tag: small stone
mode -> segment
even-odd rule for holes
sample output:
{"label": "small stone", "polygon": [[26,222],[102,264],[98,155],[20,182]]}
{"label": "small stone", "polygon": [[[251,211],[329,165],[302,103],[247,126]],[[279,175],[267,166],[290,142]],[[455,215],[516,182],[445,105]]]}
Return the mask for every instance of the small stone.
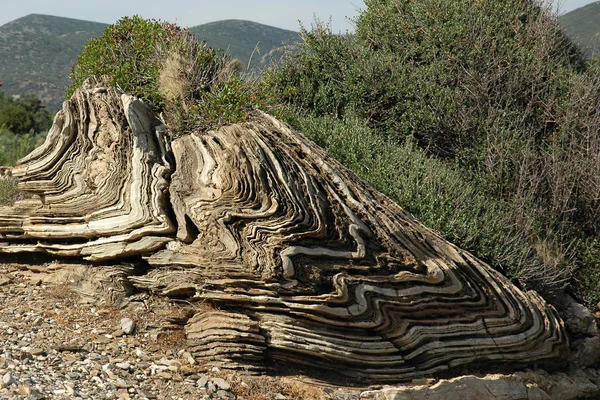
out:
{"label": "small stone", "polygon": [[139,369],[143,370],[148,369],[150,365],[146,362],[144,361],[140,361],[136,363],[136,367]]}
{"label": "small stone", "polygon": [[16,383],[15,379],[13,377],[10,372],[8,372],[4,374],[2,381],[3,387],[7,387],[11,385]]}
{"label": "small stone", "polygon": [[150,360],[150,357],[143,351],[139,349],[136,349],[135,353],[137,357],[141,359],[146,361]]}
{"label": "small stone", "polygon": [[128,389],[131,385],[127,383],[124,379],[117,379],[113,382],[115,387],[121,389]]}
{"label": "small stone", "polygon": [[138,390],[137,393],[141,398],[143,398],[151,400],[157,399],[157,396],[153,393],[148,391],[142,390]]}
{"label": "small stone", "polygon": [[196,363],[196,362],[192,355],[188,352],[184,352],[182,355],[187,362],[191,365],[195,365]]}
{"label": "small stone", "polygon": [[131,366],[128,362],[119,362],[115,364],[116,367],[123,370],[128,370],[132,367]]}
{"label": "small stone", "polygon": [[128,335],[131,335],[135,330],[136,326],[135,321],[129,318],[122,318],[120,322],[120,327],[123,332]]}
{"label": "small stone", "polygon": [[280,393],[278,393],[272,398],[275,400],[287,400],[287,397]]}
{"label": "small stone", "polygon": [[46,351],[40,348],[31,348],[30,351],[29,351],[32,356],[35,356],[46,355]]}
{"label": "small stone", "polygon": [[214,385],[218,388],[226,391],[230,389],[231,387],[229,383],[223,379],[221,378],[212,378],[211,380]]}
{"label": "small stone", "polygon": [[122,391],[118,392],[118,398],[121,399],[127,400],[131,398],[130,394],[126,391]]}
{"label": "small stone", "polygon": [[122,329],[118,329],[116,330],[111,334],[115,337],[122,337],[125,333]]}
{"label": "small stone", "polygon": [[197,381],[196,384],[198,387],[204,388],[208,382],[208,377],[204,374],[203,373]]}
{"label": "small stone", "polygon": [[31,396],[33,392],[32,388],[28,386],[20,385],[18,388],[18,392],[23,396]]}
{"label": "small stone", "polygon": [[111,363],[107,363],[107,364],[102,365],[102,370],[104,371],[111,370],[115,368],[115,365]]}
{"label": "small stone", "polygon": [[217,398],[220,399],[228,399],[233,398],[233,394],[227,391],[223,390],[218,390],[216,394]]}
{"label": "small stone", "polygon": [[171,380],[173,378],[171,374],[166,372],[159,372],[161,373],[157,373],[156,376],[157,377],[161,378],[165,380]]}
{"label": "small stone", "polygon": [[208,382],[206,386],[206,389],[208,394],[212,394],[216,392],[217,390],[216,386],[211,382]]}

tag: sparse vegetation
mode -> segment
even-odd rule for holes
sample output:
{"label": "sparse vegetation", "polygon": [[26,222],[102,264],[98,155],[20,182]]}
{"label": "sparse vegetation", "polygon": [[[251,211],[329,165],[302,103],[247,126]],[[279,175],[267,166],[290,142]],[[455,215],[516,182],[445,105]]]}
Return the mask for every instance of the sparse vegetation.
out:
{"label": "sparse vegetation", "polygon": [[[52,122],[50,113],[45,108],[41,107],[41,102],[36,96],[26,95],[15,99],[0,92],[0,166],[14,166],[18,160],[28,154],[36,147],[41,144]],[[19,194],[16,187],[17,181],[9,176],[0,175],[0,205],[12,204]]]}
{"label": "sparse vegetation", "polygon": [[17,180],[13,179],[14,178],[4,176],[0,176],[0,206],[13,204],[16,199],[18,195]]}

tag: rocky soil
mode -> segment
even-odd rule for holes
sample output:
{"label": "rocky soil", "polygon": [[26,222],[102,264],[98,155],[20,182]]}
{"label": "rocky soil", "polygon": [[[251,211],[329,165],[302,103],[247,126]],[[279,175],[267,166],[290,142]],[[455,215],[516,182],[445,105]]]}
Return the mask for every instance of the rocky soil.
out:
{"label": "rocky soil", "polygon": [[[331,387],[301,376],[272,377],[247,375],[242,372],[231,372],[198,362],[186,351],[182,310],[203,305],[180,304],[151,294],[134,294],[119,306],[84,303],[68,276],[46,272],[59,270],[54,263],[36,265],[0,263],[0,400],[17,399],[235,399],[267,400],[302,399],[366,400],[505,399],[509,400],[544,399],[594,399],[600,397],[600,370],[583,366],[575,371],[550,374],[543,371],[524,371],[509,375],[465,376],[447,380],[419,379],[409,385],[393,387],[374,386],[355,389]],[[596,324],[595,319],[588,321],[590,314],[575,321],[567,321],[567,325],[585,322],[585,331]],[[599,353],[595,346],[588,355],[595,363]]]}
{"label": "rocky soil", "polygon": [[[15,399],[248,399],[336,398],[336,389],[321,389],[293,378],[254,377],[224,371],[197,363],[185,349],[184,333],[177,323],[178,317],[167,300],[147,295],[136,295],[122,308],[109,306],[105,307],[83,304],[68,282],[55,282],[46,274],[37,274],[20,264],[1,264],[0,269],[0,400]],[[345,391],[344,398],[359,397]]]}

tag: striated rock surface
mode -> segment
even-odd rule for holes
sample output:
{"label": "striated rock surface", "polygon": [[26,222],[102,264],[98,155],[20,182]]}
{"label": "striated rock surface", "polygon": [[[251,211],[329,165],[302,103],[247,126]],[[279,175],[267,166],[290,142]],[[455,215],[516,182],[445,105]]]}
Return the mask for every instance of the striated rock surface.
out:
{"label": "striated rock surface", "polygon": [[[523,292],[483,262],[444,240],[331,158],[321,148],[266,114],[257,115],[251,122],[181,137],[170,143],[173,154],[168,154],[159,132],[164,128],[139,101],[89,82],[62,108],[45,145],[20,162],[12,172],[20,181],[20,188],[39,196],[0,210],[0,253],[40,251],[95,260],[120,259],[141,253],[151,269],[125,278],[134,288],[213,307],[204,307],[186,322],[188,349],[193,359],[256,372],[267,366],[303,368],[327,380],[355,382],[402,381],[460,370],[551,363],[567,356],[568,342],[562,321],[554,309],[534,292]],[[123,293],[123,274],[117,274],[120,281],[115,293]],[[105,282],[87,288],[110,286]]]}
{"label": "striated rock surface", "polygon": [[12,207],[0,207],[0,253],[33,252],[45,252],[62,256],[78,256],[90,260],[102,260],[143,253],[162,248],[175,228],[165,211],[167,197],[169,166],[164,160],[160,142],[155,133],[159,122],[142,102],[126,95],[119,95],[115,89],[96,86],[89,82],[57,114],[44,144],[22,159],[10,173],[19,180],[19,189],[35,196],[18,202]]}

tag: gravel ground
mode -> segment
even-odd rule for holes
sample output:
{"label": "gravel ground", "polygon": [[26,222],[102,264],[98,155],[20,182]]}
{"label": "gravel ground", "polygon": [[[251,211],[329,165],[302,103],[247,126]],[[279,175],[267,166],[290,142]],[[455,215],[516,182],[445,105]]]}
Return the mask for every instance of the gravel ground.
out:
{"label": "gravel ground", "polygon": [[167,300],[141,294],[125,308],[102,308],[79,303],[79,298],[67,285],[49,283],[36,277],[16,264],[0,264],[0,400],[15,399],[252,399],[323,399],[327,398],[350,399],[359,397],[333,389],[325,389],[290,378],[250,377],[198,364],[186,351],[183,331],[172,324],[172,309]]}

